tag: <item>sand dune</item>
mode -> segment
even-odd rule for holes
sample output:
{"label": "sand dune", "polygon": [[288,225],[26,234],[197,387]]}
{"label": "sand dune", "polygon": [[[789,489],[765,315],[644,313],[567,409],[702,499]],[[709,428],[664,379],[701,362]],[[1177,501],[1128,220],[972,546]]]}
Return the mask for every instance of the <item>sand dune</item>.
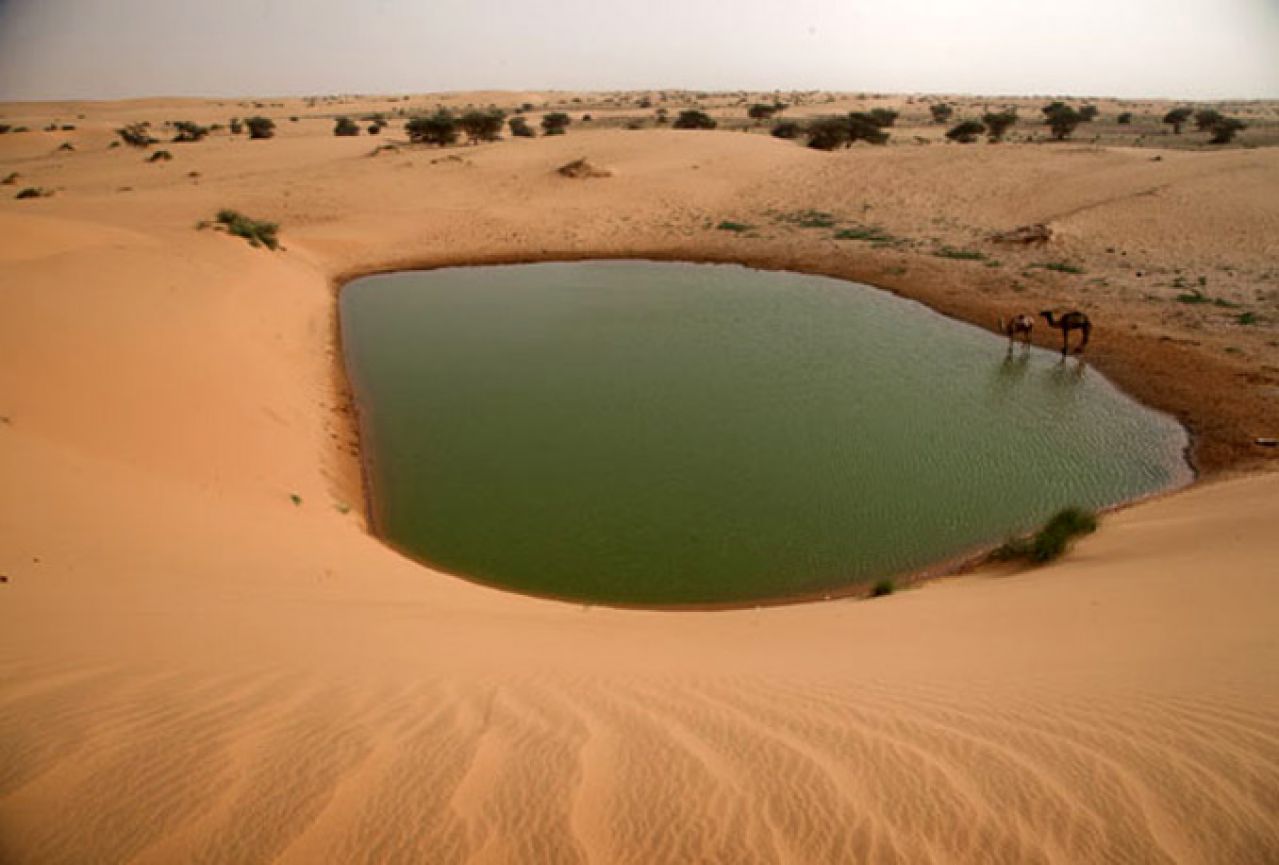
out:
{"label": "sand dune", "polygon": [[[1018,145],[964,149],[906,144],[823,155],[758,134],[578,129],[562,138],[366,156],[380,140],[331,138],[328,120],[283,121],[280,139],[172,145],[173,163],[149,166],[138,151],[107,148],[111,125],[131,116],[229,112],[227,105],[81,104],[80,148],[64,154],[0,136],[0,167],[58,194],[0,206],[0,575],[0,827],[0,862],[1273,862],[1279,845],[1278,481],[1271,452],[1252,441],[1279,428],[1274,240],[1279,234],[1279,162],[1273,149],[1188,152]],[[400,265],[601,254],[736,260],[864,278],[982,323],[1004,309],[1083,304],[1100,318],[1092,361],[1126,387],[1190,423],[1209,482],[1113,515],[1063,562],[1032,573],[976,572],[882,599],[712,613],[622,611],[522,598],[436,574],[396,555],[365,533],[353,428],[337,355],[333,292],[341,276]],[[222,206],[283,222],[281,253],[194,226]],[[776,214],[818,208],[904,240],[880,249],[796,227]],[[1058,234],[1048,250],[1004,249],[985,240],[990,232],[1046,219]],[[1177,304],[1175,279],[1205,290],[1240,307]],[[583,156],[613,175],[586,181],[558,177],[554,168]],[[984,249],[999,267],[936,256],[942,246]],[[1080,264],[1082,276],[1033,267],[1050,259]],[[723,218],[756,225],[751,237],[715,229]],[[64,106],[19,106],[10,115],[71,112]]]}

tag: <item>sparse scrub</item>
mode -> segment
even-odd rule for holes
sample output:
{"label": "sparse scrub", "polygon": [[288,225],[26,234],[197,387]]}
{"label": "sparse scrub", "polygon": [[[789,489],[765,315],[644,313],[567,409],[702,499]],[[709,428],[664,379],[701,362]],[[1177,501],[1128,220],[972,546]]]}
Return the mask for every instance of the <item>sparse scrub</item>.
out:
{"label": "sparse scrub", "polygon": [[172,140],[176,143],[187,142],[198,142],[207,136],[211,132],[209,128],[190,121],[179,121],[174,124],[177,133]]}
{"label": "sparse scrub", "polygon": [[348,117],[340,117],[336,119],[333,134],[338,137],[353,137],[360,135],[360,127],[355,121]]}
{"label": "sparse scrub", "polygon": [[452,113],[446,109],[441,108],[432,115],[410,119],[405,125],[405,130],[412,142],[438,145],[442,147],[454,143],[458,136],[457,122]]}
{"label": "sparse scrub", "polygon": [[801,125],[794,121],[786,120],[776,123],[770,133],[774,137],[788,140],[797,138],[803,133],[803,129]]}
{"label": "sparse scrub", "polygon": [[134,147],[145,148],[157,141],[150,135],[147,126],[141,123],[134,123],[116,130],[116,134],[127,144]]}
{"label": "sparse scrub", "polygon": [[870,242],[876,244],[896,243],[898,239],[876,226],[856,226],[837,230],[832,237],[838,240],[854,240]]}
{"label": "sparse scrub", "polygon": [[929,106],[930,113],[934,123],[943,124],[949,121],[953,115],[953,107],[945,103],[936,103]]}
{"label": "sparse scrub", "polygon": [[273,137],[276,125],[273,120],[260,116],[255,116],[246,119],[244,123],[248,130],[250,139],[268,139]]}
{"label": "sparse scrub", "polygon": [[990,142],[995,143],[1002,141],[1010,128],[1017,123],[1018,116],[1014,108],[999,112],[986,112],[981,119]]}
{"label": "sparse scrub", "polygon": [[471,110],[462,115],[458,123],[459,127],[466,133],[469,143],[476,144],[482,141],[496,141],[500,139],[500,134],[505,118],[505,114],[496,108],[488,111]]}
{"label": "sparse scrub", "polygon": [[673,124],[674,129],[693,129],[712,130],[717,127],[717,121],[709,115],[702,111],[694,109],[689,109],[680,112]]}
{"label": "sparse scrub", "polygon": [[778,106],[762,103],[755,103],[749,107],[747,113],[750,118],[758,123],[772,119],[779,110]]}
{"label": "sparse scrub", "polygon": [[[263,220],[256,220],[230,209],[222,209],[217,215],[213,227],[221,229],[234,236],[245,238],[255,248],[263,246],[271,250],[279,249],[278,233],[279,227],[277,223]],[[209,223],[202,223],[199,227],[208,227]]]}
{"label": "sparse scrub", "polygon": [[946,132],[946,137],[952,141],[963,144],[974,142],[979,136],[986,132],[986,127],[982,122],[967,120],[959,123]]}
{"label": "sparse scrub", "polygon": [[535,130],[529,126],[526,118],[522,116],[511,117],[508,123],[511,135],[515,137],[519,137],[532,138],[536,136]]}
{"label": "sparse scrub", "polygon": [[1077,538],[1093,533],[1097,527],[1097,517],[1092,511],[1077,507],[1069,507],[1058,511],[1033,537],[1011,539],[991,553],[991,559],[997,561],[1028,560],[1038,565],[1059,558]]}
{"label": "sparse scrub", "polygon": [[778,216],[778,221],[808,229],[820,228],[825,229],[834,227],[838,221],[832,213],[811,209],[806,209],[789,213],[785,213]]}
{"label": "sparse scrub", "polygon": [[1241,325],[1250,326],[1258,323],[1258,318],[1256,314],[1250,311],[1239,314],[1236,319],[1236,322]]}
{"label": "sparse scrub", "polygon": [[543,116],[541,124],[545,135],[549,136],[556,135],[562,135],[566,133],[567,128],[571,123],[571,119],[568,114],[561,112],[552,112]]}

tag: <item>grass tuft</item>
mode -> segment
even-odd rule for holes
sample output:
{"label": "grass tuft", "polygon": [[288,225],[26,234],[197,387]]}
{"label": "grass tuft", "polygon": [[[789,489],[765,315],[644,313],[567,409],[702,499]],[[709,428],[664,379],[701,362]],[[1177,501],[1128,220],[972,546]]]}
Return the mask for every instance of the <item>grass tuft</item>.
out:
{"label": "grass tuft", "polygon": [[217,214],[216,223],[230,234],[247,239],[252,247],[264,246],[271,250],[279,249],[278,231],[279,227],[277,223],[254,219],[229,209],[223,209]]}

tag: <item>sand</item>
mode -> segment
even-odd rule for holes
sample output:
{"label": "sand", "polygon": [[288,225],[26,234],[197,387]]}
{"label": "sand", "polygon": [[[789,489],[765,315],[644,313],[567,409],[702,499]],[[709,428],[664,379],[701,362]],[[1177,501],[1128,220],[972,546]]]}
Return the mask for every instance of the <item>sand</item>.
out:
{"label": "sand", "polygon": [[[0,862],[1272,862],[1279,848],[1279,482],[1273,452],[1253,440],[1279,431],[1279,151],[1077,144],[921,145],[904,128],[890,147],[821,154],[758,133],[574,127],[562,138],[367,155],[399,134],[338,140],[320,113],[363,109],[263,100],[281,135],[260,143],[219,134],[200,144],[169,144],[173,162],[146,165],[142,151],[108,148],[112,128],[130,119],[221,119],[250,112],[232,100],[0,106],[5,122],[71,121],[77,130],[0,136],[0,172],[57,194],[29,202],[0,197],[0,609]],[[356,440],[337,347],[334,294],[342,277],[402,265],[594,255],[734,260],[863,278],[991,327],[998,312],[1081,305],[1099,322],[1087,357],[1127,389],[1189,423],[1204,480],[1189,490],[1113,514],[1063,561],[1030,573],[987,569],[885,597],[707,614],[624,611],[523,598],[434,573],[391,552],[365,531]],[[225,206],[283,223],[281,253],[195,225]],[[783,214],[817,208],[903,239],[882,249],[797,226]],[[992,245],[989,233],[1046,221],[1056,234],[1046,250]],[[451,96],[452,104],[583,98],[541,94]],[[565,179],[554,169],[582,157],[612,176]],[[980,250],[1000,265],[937,256],[943,247]],[[1235,306],[1175,301],[1193,287]],[[1056,260],[1082,268],[1077,275],[1032,266]],[[722,219],[756,226],[744,234],[716,229]]]}

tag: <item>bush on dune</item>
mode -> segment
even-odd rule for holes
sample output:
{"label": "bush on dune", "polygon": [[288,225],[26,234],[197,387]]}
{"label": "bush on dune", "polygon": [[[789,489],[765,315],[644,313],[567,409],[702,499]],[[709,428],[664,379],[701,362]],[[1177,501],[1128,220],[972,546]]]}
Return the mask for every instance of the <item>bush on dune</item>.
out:
{"label": "bush on dune", "polygon": [[213,227],[223,230],[232,235],[245,238],[254,248],[264,246],[271,250],[279,249],[278,230],[278,223],[253,219],[232,209],[224,209],[218,212],[214,223],[200,223],[199,228]]}
{"label": "bush on dune", "polygon": [[1037,564],[1046,563],[1060,557],[1075,539],[1090,534],[1097,529],[1097,517],[1092,511],[1077,507],[1068,507],[1058,512],[1032,537],[1009,540],[990,555],[996,561],[1028,560]]}

